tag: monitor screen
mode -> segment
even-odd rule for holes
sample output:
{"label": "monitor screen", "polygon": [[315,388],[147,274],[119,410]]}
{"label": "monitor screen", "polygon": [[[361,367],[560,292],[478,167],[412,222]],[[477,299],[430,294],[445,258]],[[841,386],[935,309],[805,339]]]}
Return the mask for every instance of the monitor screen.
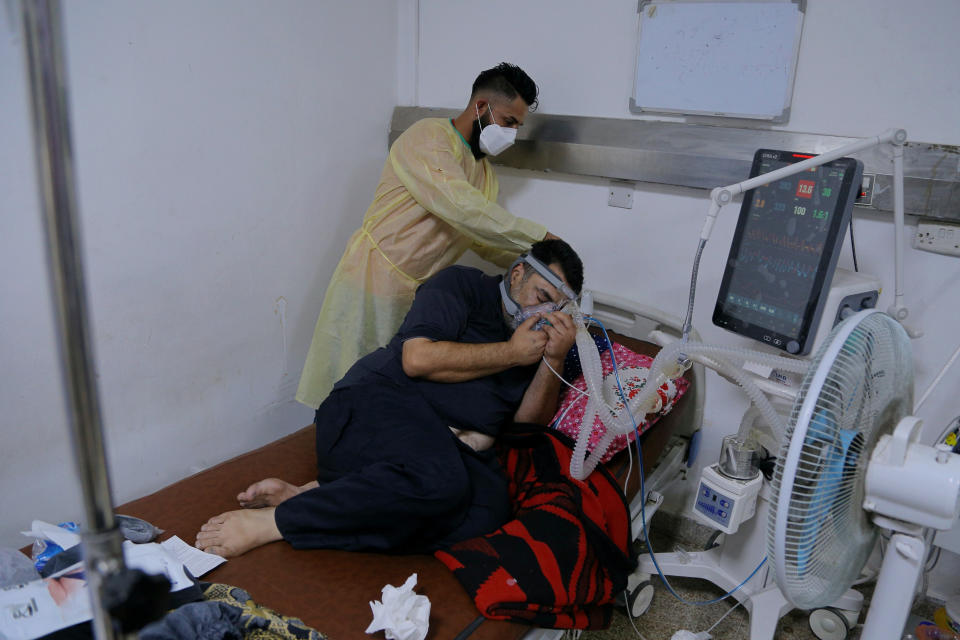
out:
{"label": "monitor screen", "polygon": [[[794,354],[808,353],[817,328],[854,202],[859,191],[863,164],[851,158],[842,158],[758,187],[744,194],[739,218],[723,277],[713,318],[714,324]],[[755,177],[813,157],[809,154],[759,149],[755,154],[750,176]]]}

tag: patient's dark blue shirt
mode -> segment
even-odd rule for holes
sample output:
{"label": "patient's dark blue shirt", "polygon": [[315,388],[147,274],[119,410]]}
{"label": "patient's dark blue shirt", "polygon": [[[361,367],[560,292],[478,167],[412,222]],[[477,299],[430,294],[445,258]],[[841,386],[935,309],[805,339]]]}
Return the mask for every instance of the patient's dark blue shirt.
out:
{"label": "patient's dark blue shirt", "polygon": [[512,368],[499,373],[459,383],[443,383],[408,377],[402,370],[402,347],[406,340],[420,337],[438,341],[466,343],[490,343],[508,341],[511,334],[503,319],[499,287],[500,277],[491,277],[477,269],[453,265],[441,271],[419,287],[412,305],[399,330],[389,344],[360,359],[337,384],[336,389],[357,385],[390,384],[408,386],[411,393],[425,400],[449,426],[496,435],[501,427],[511,421],[536,370],[536,365]]}

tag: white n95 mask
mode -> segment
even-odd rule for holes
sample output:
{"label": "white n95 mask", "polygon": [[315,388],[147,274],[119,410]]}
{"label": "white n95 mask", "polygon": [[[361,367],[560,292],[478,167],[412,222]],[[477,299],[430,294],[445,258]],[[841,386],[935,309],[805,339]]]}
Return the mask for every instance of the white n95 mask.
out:
{"label": "white n95 mask", "polygon": [[[491,115],[491,123],[484,127],[480,122],[481,132],[479,138],[479,145],[482,152],[491,156],[496,156],[514,144],[518,130],[511,128],[503,127],[495,123],[494,116],[492,110],[488,105]],[[480,120],[479,111],[475,103],[475,108],[477,112],[478,124]]]}

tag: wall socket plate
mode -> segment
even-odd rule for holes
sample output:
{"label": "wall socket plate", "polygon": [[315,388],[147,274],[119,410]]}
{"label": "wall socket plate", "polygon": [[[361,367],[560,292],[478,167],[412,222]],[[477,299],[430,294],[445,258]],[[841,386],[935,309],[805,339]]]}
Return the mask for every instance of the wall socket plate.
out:
{"label": "wall socket plate", "polygon": [[916,233],[913,238],[912,246],[916,249],[953,256],[960,256],[960,224],[955,224],[943,222],[936,222],[922,221],[918,223]]}
{"label": "wall socket plate", "polygon": [[635,183],[631,181],[615,180],[611,180],[609,184],[609,189],[608,206],[630,209],[632,208]]}
{"label": "wall socket plate", "polygon": [[876,178],[875,174],[863,173],[862,178],[861,187],[854,204],[856,206],[870,207],[872,203]]}

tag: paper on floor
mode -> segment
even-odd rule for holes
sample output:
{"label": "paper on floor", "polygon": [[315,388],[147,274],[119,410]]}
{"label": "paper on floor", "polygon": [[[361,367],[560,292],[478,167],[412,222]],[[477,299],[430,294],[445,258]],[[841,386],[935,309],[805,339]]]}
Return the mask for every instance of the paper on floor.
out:
{"label": "paper on floor", "polygon": [[173,536],[159,544],[180,561],[190,572],[193,576],[198,578],[226,561],[226,559],[218,555],[202,551],[193,546],[189,545],[177,536]]}
{"label": "paper on floor", "polygon": [[[0,637],[9,640],[30,640],[91,619],[90,600],[82,562],[78,563],[48,578],[0,589]],[[141,570],[148,574],[165,576],[171,581],[171,591],[176,591],[192,586],[193,582],[184,571],[185,565],[193,576],[199,577],[226,560],[221,557],[203,552],[186,544],[176,536],[160,544],[155,543],[135,544],[127,540],[123,544],[124,559],[128,567]],[[41,527],[39,532],[46,536]]]}

